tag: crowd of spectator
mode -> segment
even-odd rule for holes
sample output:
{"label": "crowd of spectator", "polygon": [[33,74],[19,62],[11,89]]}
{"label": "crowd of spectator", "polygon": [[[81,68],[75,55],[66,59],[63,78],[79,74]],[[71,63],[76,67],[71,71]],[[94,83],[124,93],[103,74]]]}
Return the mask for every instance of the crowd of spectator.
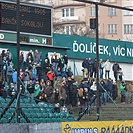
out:
{"label": "crowd of spectator", "polygon": [[[92,98],[96,95],[97,89],[96,82],[95,77],[96,79],[96,66],[97,68],[96,59],[94,61],[90,58],[87,58],[83,61],[82,66],[84,69],[84,78],[80,81],[75,80],[75,78],[70,66],[68,66],[68,58],[67,54],[58,56],[55,51],[50,59],[49,58],[47,53],[43,62],[42,57],[42,53],[36,49],[34,53],[31,49],[28,53],[25,61],[24,56],[24,51],[20,52],[19,60],[20,66],[20,74],[19,72],[20,79],[25,86],[21,85],[22,89],[22,93],[26,93],[26,89],[30,93],[37,103],[41,101],[48,102],[55,104],[55,106],[58,102],[60,106],[70,106],[74,107],[79,105],[83,106],[84,105],[88,105]],[[17,69],[14,67],[12,54],[11,54],[10,50],[3,50],[1,54],[1,73],[2,77],[0,83],[0,96],[6,98],[7,96],[12,97],[16,93],[17,89]],[[115,82],[110,78],[110,70],[111,68],[109,60],[104,63],[102,59],[99,62],[100,83],[99,87],[100,93],[100,97],[102,104],[106,104],[111,101],[111,99],[115,100],[118,96],[118,88],[116,83],[117,79],[117,75],[116,71],[120,70],[119,64],[115,62],[112,68],[114,72]],[[121,102],[125,102],[126,92],[129,92],[128,102],[131,103],[133,102],[133,82],[127,86],[123,81],[121,77],[118,78],[121,80],[120,88],[121,94]],[[105,76],[107,80],[103,80],[103,68],[105,68]],[[94,107],[96,104],[96,99],[93,103]]]}

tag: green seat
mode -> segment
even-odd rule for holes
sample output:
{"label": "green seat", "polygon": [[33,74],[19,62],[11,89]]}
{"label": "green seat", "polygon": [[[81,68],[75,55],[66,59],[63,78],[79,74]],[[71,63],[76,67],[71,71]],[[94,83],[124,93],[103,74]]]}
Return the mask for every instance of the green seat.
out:
{"label": "green seat", "polygon": [[6,118],[2,118],[0,121],[2,123],[7,123],[8,121],[8,119]]}
{"label": "green seat", "polygon": [[44,118],[39,118],[40,122],[41,123],[46,122],[46,119]]}
{"label": "green seat", "polygon": [[20,121],[22,123],[26,123],[26,120],[23,118],[21,118]]}
{"label": "green seat", "polygon": [[28,118],[30,121],[30,123],[34,123],[34,119],[32,118]]}
{"label": "green seat", "polygon": [[39,118],[33,118],[33,122],[36,123],[40,122]]}
{"label": "green seat", "polygon": [[48,117],[50,118],[54,118],[54,113],[48,113]]}
{"label": "green seat", "polygon": [[48,118],[48,113],[42,113],[42,118]]}

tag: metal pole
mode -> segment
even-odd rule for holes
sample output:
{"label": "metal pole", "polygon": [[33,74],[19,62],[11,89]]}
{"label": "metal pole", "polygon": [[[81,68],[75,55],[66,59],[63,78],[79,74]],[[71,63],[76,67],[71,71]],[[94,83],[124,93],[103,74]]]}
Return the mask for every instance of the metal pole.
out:
{"label": "metal pole", "polygon": [[98,5],[96,2],[95,6],[96,16],[96,58],[97,62],[96,65],[97,63],[96,72],[96,76],[97,74],[96,78],[97,92],[97,121],[99,121],[100,115],[100,99],[99,84],[99,38],[98,23]]}
{"label": "metal pole", "polygon": [[[20,80],[19,82],[20,68],[19,60],[20,50],[20,2],[21,1],[17,0],[17,15],[16,13],[17,17],[17,96],[19,94],[20,90]],[[19,95],[17,103],[17,107],[16,112],[17,110],[17,123],[20,123],[20,97]]]}

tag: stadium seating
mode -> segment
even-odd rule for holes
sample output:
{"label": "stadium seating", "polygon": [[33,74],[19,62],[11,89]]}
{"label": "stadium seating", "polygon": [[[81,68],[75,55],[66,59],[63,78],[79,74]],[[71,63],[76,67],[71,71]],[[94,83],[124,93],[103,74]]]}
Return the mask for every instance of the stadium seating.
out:
{"label": "stadium seating", "polygon": [[[37,105],[35,102],[32,98],[27,97],[23,96],[21,96],[20,99],[20,106],[22,110],[27,117],[29,119],[30,123],[39,123],[56,122],[70,121],[74,121],[74,120],[68,112],[57,112],[54,110],[54,106],[50,103],[43,102],[39,102]],[[0,123],[7,123],[11,117],[14,112],[15,114],[15,115],[11,121],[11,123],[17,123],[16,114],[16,99],[15,99],[0,121]],[[8,104],[11,100],[11,98],[5,98],[7,99],[0,98],[0,112],[2,113],[4,109]],[[21,115],[20,116],[20,122],[22,123],[26,123],[26,122],[25,118]]]}

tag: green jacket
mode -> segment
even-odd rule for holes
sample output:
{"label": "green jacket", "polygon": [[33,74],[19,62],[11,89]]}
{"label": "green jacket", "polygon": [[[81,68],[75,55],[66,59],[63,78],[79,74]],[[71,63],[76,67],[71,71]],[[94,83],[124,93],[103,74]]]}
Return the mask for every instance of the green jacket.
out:
{"label": "green jacket", "polygon": [[40,91],[40,86],[39,85],[35,85],[34,92],[34,97],[37,97]]}
{"label": "green jacket", "polygon": [[120,87],[120,91],[123,91],[126,87],[127,86],[123,86],[121,82]]}

